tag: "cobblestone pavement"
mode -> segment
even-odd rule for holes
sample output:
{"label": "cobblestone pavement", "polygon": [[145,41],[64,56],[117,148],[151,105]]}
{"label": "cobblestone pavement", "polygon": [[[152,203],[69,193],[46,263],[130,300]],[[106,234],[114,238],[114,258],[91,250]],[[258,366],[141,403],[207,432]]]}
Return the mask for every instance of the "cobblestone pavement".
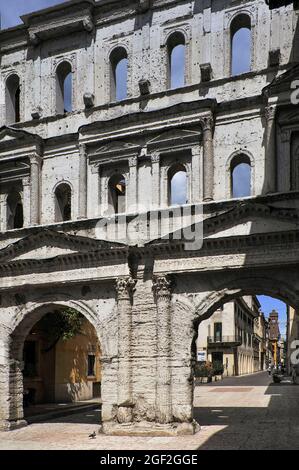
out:
{"label": "cobblestone pavement", "polygon": [[219,383],[196,387],[194,400],[196,418],[202,427],[200,432],[193,436],[179,437],[114,437],[99,435],[94,439],[89,439],[88,435],[95,430],[99,430],[99,410],[74,414],[70,416],[50,420],[46,423],[34,424],[22,429],[0,434],[0,449],[78,449],[125,450],[146,449],[163,450],[180,449],[184,450],[203,449],[299,449],[299,386],[288,384],[282,384],[272,385],[266,373],[232,379],[226,379]]}

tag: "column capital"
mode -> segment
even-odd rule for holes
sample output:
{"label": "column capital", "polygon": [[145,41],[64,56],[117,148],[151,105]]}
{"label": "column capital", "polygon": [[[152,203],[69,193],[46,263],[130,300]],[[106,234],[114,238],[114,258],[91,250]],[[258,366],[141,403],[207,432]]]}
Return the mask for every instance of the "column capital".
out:
{"label": "column capital", "polygon": [[267,105],[265,108],[264,113],[267,120],[268,121],[273,120],[275,118],[276,110],[276,106],[271,105]]}
{"label": "column capital", "polygon": [[120,278],[116,279],[116,290],[118,299],[120,299],[130,297],[133,291],[136,284],[136,280],[131,277],[126,277],[128,278]]}
{"label": "column capital", "polygon": [[160,153],[158,152],[152,152],[151,155],[151,162],[154,163],[159,163],[160,161]]}
{"label": "column capital", "polygon": [[33,153],[29,155],[30,163],[31,164],[37,164],[39,165],[41,163],[42,159],[41,155],[40,155],[37,153]]}
{"label": "column capital", "polygon": [[206,115],[208,116],[203,116],[200,121],[202,126],[202,130],[205,132],[208,131],[212,131],[214,126],[214,119],[212,115]]}
{"label": "column capital", "polygon": [[129,165],[129,167],[135,167],[137,166],[137,162],[138,160],[137,156],[133,156],[128,159]]}
{"label": "column capital", "polygon": [[79,143],[78,146],[80,154],[85,154],[86,152],[86,144],[84,143]]}
{"label": "column capital", "polygon": [[166,276],[155,276],[153,279],[153,289],[157,297],[164,298],[170,298],[171,294],[171,290],[172,284],[171,280]]}

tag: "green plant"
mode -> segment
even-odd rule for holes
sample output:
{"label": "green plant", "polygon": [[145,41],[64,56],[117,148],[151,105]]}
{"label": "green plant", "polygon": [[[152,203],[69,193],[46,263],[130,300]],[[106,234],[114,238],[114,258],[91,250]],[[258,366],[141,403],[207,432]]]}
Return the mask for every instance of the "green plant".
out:
{"label": "green plant", "polygon": [[224,371],[224,367],[221,361],[216,361],[214,362],[213,363],[213,375],[222,375]]}
{"label": "green plant", "polygon": [[196,377],[212,377],[213,373],[212,365],[210,362],[206,362],[204,363],[198,363],[196,364],[194,373]]}
{"label": "green plant", "polygon": [[66,308],[49,313],[44,316],[39,322],[39,326],[42,330],[46,332],[50,343],[50,346],[43,352],[48,352],[53,349],[60,339],[64,341],[70,340],[77,335],[82,333],[82,325],[84,320],[84,316],[80,313],[72,308],[66,307]]}

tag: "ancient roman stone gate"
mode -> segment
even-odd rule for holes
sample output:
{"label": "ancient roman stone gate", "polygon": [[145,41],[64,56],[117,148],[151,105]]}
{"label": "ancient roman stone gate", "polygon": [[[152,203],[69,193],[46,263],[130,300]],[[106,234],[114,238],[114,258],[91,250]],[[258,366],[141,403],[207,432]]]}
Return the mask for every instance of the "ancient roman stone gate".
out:
{"label": "ancient roman stone gate", "polygon": [[[24,339],[35,323],[51,309],[68,306],[81,312],[96,329],[102,349],[102,431],[111,434],[174,435],[195,433],[199,426],[193,421],[193,372],[197,326],[224,302],[242,294],[268,294],[279,298],[299,310],[299,112],[290,101],[291,83],[299,77],[297,16],[290,5],[282,15],[272,15],[264,1],[136,0],[101,2],[79,0],[23,17],[23,26],[1,32],[0,193],[0,429],[7,430],[24,425],[22,368]],[[249,30],[248,70],[232,72],[233,36],[241,28]],[[172,76],[173,48],[182,47],[180,78]],[[236,173],[241,164],[247,175],[237,194]],[[64,95],[64,79],[73,81],[68,101]],[[191,246],[186,232],[196,233],[199,239]],[[126,72],[121,80],[116,69],[121,60]],[[151,214],[158,223],[151,231]]]}

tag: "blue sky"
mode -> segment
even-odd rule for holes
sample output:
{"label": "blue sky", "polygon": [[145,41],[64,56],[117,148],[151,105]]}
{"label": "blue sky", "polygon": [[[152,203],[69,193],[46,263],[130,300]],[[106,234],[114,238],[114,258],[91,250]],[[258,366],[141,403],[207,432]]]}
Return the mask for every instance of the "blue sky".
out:
{"label": "blue sky", "polygon": [[16,25],[22,23],[19,17],[24,14],[34,11],[52,6],[63,2],[66,0],[0,0],[1,26],[2,29],[8,28]]}
{"label": "blue sky", "polygon": [[279,317],[280,329],[281,334],[284,335],[286,334],[286,325],[287,319],[286,304],[283,302],[277,299],[267,296],[262,295],[257,297],[261,304],[261,308],[267,319],[268,317],[270,312],[274,309],[279,313]]}

